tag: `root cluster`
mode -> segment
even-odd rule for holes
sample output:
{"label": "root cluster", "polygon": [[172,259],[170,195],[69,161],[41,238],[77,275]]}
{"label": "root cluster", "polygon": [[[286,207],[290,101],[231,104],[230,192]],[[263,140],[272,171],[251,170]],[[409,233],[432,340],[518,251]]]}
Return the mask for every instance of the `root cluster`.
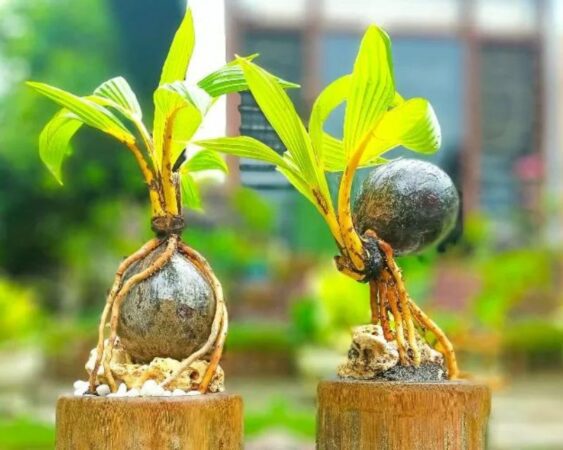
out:
{"label": "root cluster", "polygon": [[[152,276],[168,263],[176,251],[182,253],[199,271],[206,279],[212,288],[215,300],[215,312],[209,336],[204,345],[182,361],[178,369],[161,383],[162,388],[172,383],[197,360],[209,356],[209,364],[198,389],[202,393],[206,393],[220,361],[228,327],[228,316],[223,297],[222,287],[206,260],[197,252],[182,242],[177,234],[172,234],[166,238],[162,239],[155,238],[149,241],[136,252],[124,260],[119,266],[111,289],[108,295],[104,309],[102,313],[98,331],[98,341],[96,351],[96,360],[89,379],[89,392],[95,392],[96,384],[96,379],[100,365],[104,367],[104,373],[111,391],[116,392],[117,386],[111,368],[112,359],[117,337],[117,329],[121,304],[134,286]],[[161,245],[166,245],[166,248],[150,266],[123,282],[124,273],[134,264],[148,255]],[[104,332],[109,321],[109,332],[107,347],[104,352]]]}
{"label": "root cluster", "polygon": [[[368,230],[365,234],[366,238],[376,242],[377,246],[383,257],[382,265],[377,274],[368,278],[370,289],[371,323],[382,327],[384,337],[388,341],[396,341],[399,354],[399,361],[401,365],[413,365],[417,368],[421,362],[421,352],[417,341],[419,336],[424,338],[427,331],[431,332],[435,337],[445,358],[449,379],[456,379],[460,375],[453,346],[443,331],[422,310],[410,297],[405,288],[401,272],[394,259],[393,250],[389,244],[382,240],[372,231]],[[342,264],[342,260],[336,260],[339,270],[357,280],[361,280],[363,275],[351,272],[350,265]]]}

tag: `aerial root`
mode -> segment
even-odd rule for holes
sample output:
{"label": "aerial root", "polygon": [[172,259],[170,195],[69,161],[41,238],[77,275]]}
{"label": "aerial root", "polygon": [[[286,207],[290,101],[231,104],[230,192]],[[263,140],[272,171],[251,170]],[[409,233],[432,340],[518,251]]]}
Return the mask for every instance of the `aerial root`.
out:
{"label": "aerial root", "polygon": [[202,393],[206,393],[209,385],[212,379],[215,374],[216,370],[221,358],[225,341],[227,336],[228,330],[228,315],[227,310],[225,305],[223,303],[223,318],[221,328],[219,335],[215,344],[215,348],[213,352],[207,369],[205,374],[199,387],[199,391]]}
{"label": "aerial root", "polygon": [[386,270],[384,273],[384,283],[387,283],[387,297],[386,299],[389,304],[394,319],[395,329],[395,336],[401,364],[405,365],[408,364],[407,357],[407,346],[405,340],[402,315],[400,310],[396,293],[393,285],[389,284],[390,278]]}
{"label": "aerial root", "polygon": [[433,321],[423,312],[421,308],[416,305],[409,297],[408,301],[409,307],[418,323],[423,328],[431,331],[436,337],[442,348],[448,371],[448,379],[455,379],[459,378],[459,370],[456,357],[455,352],[451,343],[445,334],[434,321]]}
{"label": "aerial root", "polygon": [[394,338],[393,334],[390,328],[388,313],[387,288],[387,284],[379,282],[381,283],[377,283],[378,292],[378,296],[379,302],[378,301],[379,311],[378,309],[379,322],[381,325],[384,337],[388,341],[392,341]]}
{"label": "aerial root", "polygon": [[377,324],[379,321],[380,301],[378,293],[377,283],[373,280],[370,280],[369,284],[370,294],[371,319],[371,324]]}
{"label": "aerial root", "polygon": [[116,294],[111,307],[110,328],[110,335],[105,356],[103,360],[104,373],[111,391],[115,392],[117,388],[111,369],[110,365],[117,336],[117,329],[120,307],[123,301],[132,288],[142,281],[150,277],[163,268],[171,259],[178,246],[179,237],[174,234],[168,238],[167,247],[155,260],[151,265],[142,271],[134,275],[126,281]]}
{"label": "aerial root", "polygon": [[136,262],[144,258],[160,245],[162,241],[155,238],[147,242],[137,251],[121,262],[116,272],[113,284],[108,294],[98,327],[98,340],[96,350],[96,360],[92,371],[89,378],[89,391],[94,393],[96,386],[96,378],[102,359],[104,348],[104,332],[107,320],[117,294],[121,287],[122,279],[125,272]]}
{"label": "aerial root", "polygon": [[222,287],[208,263],[200,254],[185,244],[180,241],[179,248],[180,252],[186,256],[207,279],[212,287],[216,301],[214,318],[212,324],[210,334],[205,344],[199,349],[183,360],[179,368],[161,383],[161,387],[166,387],[180,376],[193,362],[206,356],[212,351],[210,362],[199,388],[200,392],[205,393],[212,378],[215,373],[218,363],[221,357],[224,343],[228,327],[228,319],[226,307],[224,301]]}

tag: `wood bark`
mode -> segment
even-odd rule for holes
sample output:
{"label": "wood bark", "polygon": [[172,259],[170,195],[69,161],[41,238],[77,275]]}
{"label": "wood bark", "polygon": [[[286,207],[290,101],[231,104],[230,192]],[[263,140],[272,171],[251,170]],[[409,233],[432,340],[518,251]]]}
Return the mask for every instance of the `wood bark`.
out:
{"label": "wood bark", "polygon": [[243,444],[243,431],[242,400],[238,395],[224,394],[209,394],[201,396],[110,398],[87,396],[81,397],[63,396],[57,402],[56,450],[140,450],[144,449],[157,450],[240,450]]}
{"label": "wood bark", "polygon": [[342,381],[322,381],[318,386],[317,445],[318,450],[405,450],[439,450],[443,449],[462,450],[477,450],[485,448],[487,424],[490,411],[490,390],[484,385],[461,381],[417,383],[361,381]]}

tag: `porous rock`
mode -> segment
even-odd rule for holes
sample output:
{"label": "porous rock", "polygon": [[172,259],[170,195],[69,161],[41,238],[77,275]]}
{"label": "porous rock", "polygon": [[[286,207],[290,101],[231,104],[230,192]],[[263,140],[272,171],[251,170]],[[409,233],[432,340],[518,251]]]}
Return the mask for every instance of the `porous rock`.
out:
{"label": "porous rock", "polygon": [[[131,359],[119,342],[117,342],[111,366],[113,376],[117,385],[121,382],[125,384],[129,390],[134,389],[141,391],[145,382],[152,379],[156,383],[161,383],[180,366],[181,362],[172,358],[154,358],[150,363],[140,364],[131,362]],[[185,391],[197,390],[209,365],[209,361],[201,360],[196,360],[173,382],[166,387],[171,391],[178,389]],[[224,392],[224,371],[218,366],[208,388],[209,392]],[[93,369],[96,357],[96,349],[93,349],[86,364],[86,370],[90,374]],[[107,379],[101,366],[96,379],[98,384],[107,384]]]}
{"label": "porous rock", "polygon": [[413,365],[411,348],[407,348],[407,355],[409,365],[399,365],[399,355],[396,341],[386,341],[381,326],[377,325],[364,325],[353,328],[352,341],[348,354],[347,361],[338,368],[338,376],[341,378],[362,380],[379,379],[393,381],[439,381],[445,379],[446,375],[442,354],[431,347],[417,334],[416,338],[421,357],[421,364],[417,368]]}

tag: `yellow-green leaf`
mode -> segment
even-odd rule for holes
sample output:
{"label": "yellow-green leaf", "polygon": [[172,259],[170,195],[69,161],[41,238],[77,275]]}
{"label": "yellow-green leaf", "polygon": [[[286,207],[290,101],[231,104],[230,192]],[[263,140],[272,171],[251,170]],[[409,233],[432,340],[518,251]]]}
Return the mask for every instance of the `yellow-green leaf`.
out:
{"label": "yellow-green leaf", "polygon": [[33,82],[27,82],[27,84],[38,92],[47,97],[74,114],[84,123],[100,130],[124,142],[134,142],[135,138],[117,117],[111,113],[108,109],[86,98],[80,97],[55,87],[43,83]]}
{"label": "yellow-green leaf", "polygon": [[394,98],[395,90],[390,50],[390,40],[386,33],[372,24],[367,30],[362,40],[351,78],[344,121],[344,148],[345,154],[348,158],[368,136],[388,109]]}
{"label": "yellow-green leaf", "polygon": [[181,178],[182,203],[188,208],[201,211],[202,207],[201,199],[201,195],[198,187],[196,182],[187,170],[183,170],[180,174]]}
{"label": "yellow-green leaf", "polygon": [[42,161],[58,182],[62,185],[61,169],[63,160],[70,152],[70,140],[83,124],[83,122],[67,110],[63,109],[54,115],[54,117],[46,124],[41,133],[39,139],[39,154]]}
{"label": "yellow-green leaf", "polygon": [[193,51],[195,43],[195,34],[192,13],[190,8],[188,8],[182,21],[174,37],[171,45],[161,73],[160,85],[186,79],[185,78],[187,70]]}
{"label": "yellow-green leaf", "polygon": [[280,167],[289,167],[286,161],[276,152],[268,146],[254,138],[246,136],[240,136],[236,137],[228,137],[204,140],[195,142],[195,144],[203,148],[243,158],[249,158],[270,163]]}
{"label": "yellow-green leaf", "polygon": [[135,118],[141,121],[142,117],[142,111],[136,96],[126,80],[122,77],[115,77],[101,84],[94,92],[94,96],[105,98],[113,102],[119,109],[123,113],[128,117]]}
{"label": "yellow-green leaf", "polygon": [[[431,105],[426,99],[420,98],[413,98],[405,101],[395,108],[387,112],[374,131],[374,138],[382,145],[387,145],[396,146],[401,145],[413,151],[421,153],[432,153],[438,150],[441,144],[441,133],[440,126],[433,109]],[[368,148],[368,154],[374,156],[374,152],[372,148]]]}
{"label": "yellow-green leaf", "polygon": [[185,164],[185,169],[189,172],[195,172],[209,170],[219,170],[225,173],[228,173],[228,167],[224,159],[216,152],[208,149],[204,149],[193,155]]}
{"label": "yellow-green leaf", "polygon": [[[211,98],[202,90],[185,82],[175,82],[160,86],[155,92],[154,96],[155,110],[153,133],[156,166],[160,169],[163,147],[165,139],[171,139],[171,164],[173,164],[181,153],[186,144],[198,129],[211,103]],[[165,136],[167,129],[171,132],[169,136]]]}
{"label": "yellow-green leaf", "polygon": [[[233,60],[224,66],[208,75],[198,82],[198,86],[206,91],[210,96],[215,97],[226,94],[248,90],[248,86],[242,70],[237,60]],[[285,89],[292,88],[296,88],[300,87],[299,85],[276,77],[279,84]],[[244,58],[248,61],[252,61],[259,54],[255,54]]]}

